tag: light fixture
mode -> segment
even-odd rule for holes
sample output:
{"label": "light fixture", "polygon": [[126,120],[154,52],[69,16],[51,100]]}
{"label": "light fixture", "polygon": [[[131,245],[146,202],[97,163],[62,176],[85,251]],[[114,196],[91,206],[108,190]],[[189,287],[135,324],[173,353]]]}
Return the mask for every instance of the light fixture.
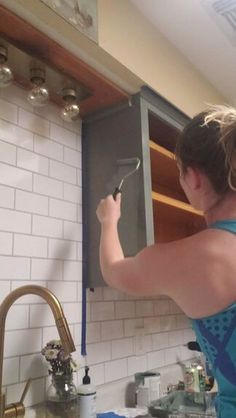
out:
{"label": "light fixture", "polygon": [[49,94],[47,89],[44,85],[46,78],[45,70],[41,68],[31,68],[30,71],[30,80],[33,85],[33,87],[28,94],[27,98],[30,104],[35,107],[41,107],[47,104],[47,103],[49,99]]}
{"label": "light fixture", "polygon": [[79,106],[77,102],[77,94],[75,89],[73,88],[64,88],[61,93],[63,99],[66,104],[65,105],[61,112],[61,117],[64,121],[68,122],[72,122],[78,119],[79,117],[80,110]]}
{"label": "light fixture", "polygon": [[13,74],[11,70],[6,63],[7,61],[8,56],[8,52],[6,47],[2,45],[0,45],[0,88],[3,88],[9,86],[13,80]]}

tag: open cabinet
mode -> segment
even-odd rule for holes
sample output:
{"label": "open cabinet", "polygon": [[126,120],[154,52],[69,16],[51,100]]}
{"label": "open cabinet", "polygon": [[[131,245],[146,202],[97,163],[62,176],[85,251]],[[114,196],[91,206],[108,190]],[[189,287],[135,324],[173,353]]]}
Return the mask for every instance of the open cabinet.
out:
{"label": "open cabinet", "polygon": [[143,248],[156,242],[168,242],[188,236],[204,227],[203,215],[191,207],[179,184],[179,177],[177,165],[174,156],[174,151],[177,137],[187,122],[190,119],[168,103],[148,88],[144,87],[140,94],[133,96],[130,104],[114,107],[85,118],[83,126],[83,165],[84,169],[83,200],[83,223],[84,227],[83,242],[83,249],[85,265],[85,276],[88,287],[103,286],[104,282],[101,276],[99,265],[99,248],[100,226],[96,218],[96,208],[101,198],[114,191],[117,184],[117,160],[138,157],[141,161],[140,170],[126,179],[122,192],[122,215],[119,224],[119,234],[123,249],[126,256],[134,255]]}

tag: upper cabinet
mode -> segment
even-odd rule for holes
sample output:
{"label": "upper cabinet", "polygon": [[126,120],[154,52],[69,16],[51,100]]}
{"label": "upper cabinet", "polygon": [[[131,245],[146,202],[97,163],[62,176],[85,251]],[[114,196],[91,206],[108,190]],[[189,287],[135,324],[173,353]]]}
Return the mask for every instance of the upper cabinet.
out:
{"label": "upper cabinet", "polygon": [[0,4],[0,14],[1,18],[0,33],[0,41],[6,43],[9,50],[8,56],[14,75],[15,82],[27,89],[30,89],[29,72],[29,67],[27,57],[34,59],[45,65],[50,70],[47,72],[54,72],[51,83],[53,85],[54,78],[57,82],[50,96],[52,101],[61,106],[62,100],[57,88],[57,84],[60,84],[61,88],[66,87],[68,80],[74,84],[79,90],[80,111],[81,117],[105,108],[113,106],[118,103],[128,101],[129,97],[127,93],[90,66],[77,56],[73,54],[43,33],[5,7]]}
{"label": "upper cabinet", "polygon": [[88,287],[103,286],[104,282],[101,277],[99,265],[99,246],[100,226],[96,218],[96,208],[101,198],[114,191],[122,175],[122,170],[116,160],[138,157],[141,161],[140,169],[125,180],[122,193],[122,215],[119,225],[119,233],[123,249],[126,256],[132,256],[146,246],[157,242],[167,242],[190,235],[204,227],[204,220],[202,214],[196,210],[189,204],[185,195],[179,184],[179,177],[178,170],[174,156],[174,151],[177,137],[189,119],[183,114],[164,100],[147,88],[143,88],[141,94],[135,95],[128,105],[114,107],[104,112],[100,112],[84,121],[83,151],[84,181],[83,193],[84,201],[84,235],[83,240],[85,263],[85,276]]}

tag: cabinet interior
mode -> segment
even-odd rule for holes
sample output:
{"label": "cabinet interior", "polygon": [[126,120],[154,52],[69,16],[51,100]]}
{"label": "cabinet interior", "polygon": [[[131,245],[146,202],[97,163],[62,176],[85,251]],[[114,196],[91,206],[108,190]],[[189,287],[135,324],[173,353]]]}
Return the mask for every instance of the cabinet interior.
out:
{"label": "cabinet interior", "polygon": [[189,203],[187,198],[179,183],[179,173],[174,153],[175,146],[177,138],[180,132],[168,124],[151,113],[149,113],[149,132],[150,138],[149,142],[151,165],[152,191],[152,195],[154,222],[154,228],[155,242],[167,242],[186,237],[191,235],[199,231],[204,228],[205,222],[202,213],[193,208]]}

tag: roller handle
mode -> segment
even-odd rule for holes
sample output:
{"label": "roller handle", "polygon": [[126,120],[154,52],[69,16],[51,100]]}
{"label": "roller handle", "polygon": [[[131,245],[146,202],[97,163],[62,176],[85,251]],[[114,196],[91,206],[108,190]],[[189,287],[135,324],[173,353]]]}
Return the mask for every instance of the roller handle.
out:
{"label": "roller handle", "polygon": [[118,193],[121,193],[121,189],[118,187],[116,187],[113,193],[113,195],[112,195],[114,200],[116,200],[116,197]]}

